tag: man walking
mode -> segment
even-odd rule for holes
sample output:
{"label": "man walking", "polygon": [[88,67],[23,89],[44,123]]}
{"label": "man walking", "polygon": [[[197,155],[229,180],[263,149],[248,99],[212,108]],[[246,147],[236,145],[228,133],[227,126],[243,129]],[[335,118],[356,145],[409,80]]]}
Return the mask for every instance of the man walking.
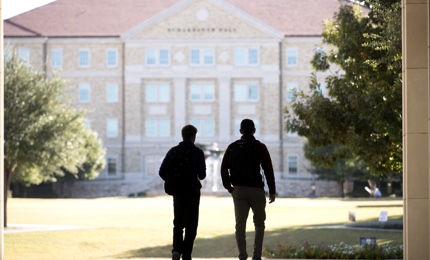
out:
{"label": "man walking", "polygon": [[253,212],[253,219],[255,230],[255,235],[253,255],[252,259],[260,260],[262,253],[262,247],[264,236],[266,214],[265,211],[266,201],[264,187],[264,183],[260,171],[260,167],[263,169],[269,190],[269,203],[274,202],[276,193],[274,173],[270,155],[267,149],[266,145],[255,139],[254,135],[255,131],[255,126],[253,121],[249,119],[244,119],[241,123],[240,128],[241,138],[229,145],[224,155],[221,166],[221,174],[223,185],[232,195],[234,203],[236,224],[235,229],[235,233],[236,241],[239,253],[239,259],[247,259],[248,256],[246,246],[246,224],[250,208]]}
{"label": "man walking", "polygon": [[[181,132],[183,140],[179,145],[171,148],[167,153],[161,164],[159,172],[159,176],[167,183],[169,176],[173,170],[171,165],[174,157],[182,156],[184,163],[189,167],[186,174],[190,177],[186,179],[187,180],[179,185],[183,186],[175,189],[180,191],[170,192],[173,196],[174,208],[174,218],[172,260],[179,260],[181,255],[183,260],[191,260],[191,256],[194,242],[196,236],[199,216],[200,190],[202,186],[199,180],[203,180],[206,176],[206,170],[205,159],[203,151],[194,145],[196,139],[197,129],[191,125],[187,125],[183,127]],[[174,185],[180,182],[175,180]]]}

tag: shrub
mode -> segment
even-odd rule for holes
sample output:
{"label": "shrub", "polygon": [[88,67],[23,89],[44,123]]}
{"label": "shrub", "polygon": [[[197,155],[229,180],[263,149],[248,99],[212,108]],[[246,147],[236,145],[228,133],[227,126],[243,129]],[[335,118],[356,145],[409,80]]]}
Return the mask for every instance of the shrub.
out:
{"label": "shrub", "polygon": [[366,245],[362,246],[358,245],[348,245],[343,243],[332,245],[323,245],[316,246],[306,242],[302,245],[286,245],[278,244],[275,249],[265,248],[264,255],[269,258],[284,258],[307,259],[311,258],[316,259],[403,259],[403,245]]}

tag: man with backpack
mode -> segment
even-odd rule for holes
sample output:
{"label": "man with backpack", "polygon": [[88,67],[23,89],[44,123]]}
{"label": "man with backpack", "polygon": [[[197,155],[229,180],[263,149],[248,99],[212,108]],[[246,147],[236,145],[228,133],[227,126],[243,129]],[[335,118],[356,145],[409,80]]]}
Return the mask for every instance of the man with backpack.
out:
{"label": "man with backpack", "polygon": [[235,229],[235,233],[236,241],[239,253],[239,259],[247,259],[248,256],[246,248],[246,224],[250,208],[252,209],[255,232],[254,248],[252,260],[261,260],[266,215],[265,211],[266,201],[263,178],[260,172],[262,168],[269,190],[269,203],[274,202],[276,191],[274,173],[271,158],[266,145],[255,139],[254,134],[256,129],[253,121],[249,119],[244,119],[241,123],[240,128],[241,138],[228,146],[224,155],[221,166],[221,174],[223,186],[232,194],[234,204],[236,224]]}
{"label": "man with backpack", "polygon": [[176,146],[170,149],[163,160],[159,170],[159,175],[165,182],[165,189],[166,193],[173,196],[174,208],[174,218],[172,260],[179,260],[181,256],[183,260],[191,260],[191,256],[194,242],[196,236],[199,216],[200,190],[202,186],[199,180],[203,180],[206,176],[206,170],[205,157],[203,151],[194,145],[196,139],[197,129],[191,125],[187,125],[183,127],[181,132],[183,141]]}

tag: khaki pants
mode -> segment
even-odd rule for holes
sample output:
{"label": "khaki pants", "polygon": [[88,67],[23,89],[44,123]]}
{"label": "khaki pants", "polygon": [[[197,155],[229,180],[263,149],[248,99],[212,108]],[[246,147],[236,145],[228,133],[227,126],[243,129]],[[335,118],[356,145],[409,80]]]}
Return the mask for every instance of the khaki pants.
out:
{"label": "khaki pants", "polygon": [[253,219],[255,230],[255,237],[254,244],[253,259],[261,259],[262,247],[264,236],[266,214],[265,211],[266,201],[264,189],[260,188],[254,188],[242,186],[235,186],[232,195],[234,203],[236,224],[235,228],[236,230],[235,235],[239,253],[239,259],[247,259],[248,256],[246,248],[246,224],[250,209],[252,209],[253,215]]}

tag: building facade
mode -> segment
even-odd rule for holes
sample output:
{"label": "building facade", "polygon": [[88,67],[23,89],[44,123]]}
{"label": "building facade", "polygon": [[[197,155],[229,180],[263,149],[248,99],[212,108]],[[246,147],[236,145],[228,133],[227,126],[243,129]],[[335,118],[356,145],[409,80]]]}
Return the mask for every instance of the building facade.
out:
{"label": "building facade", "polygon": [[[207,193],[224,193],[218,173],[223,150],[232,142],[240,137],[239,124],[243,118],[253,119],[256,124],[256,137],[267,145],[273,161],[279,196],[305,197],[314,192],[318,196],[339,196],[342,191],[337,182],[318,181],[311,171],[311,166],[304,156],[303,147],[305,140],[293,133],[286,132],[283,110],[291,104],[297,91],[306,91],[312,71],[310,61],[316,49],[323,48],[321,35],[324,18],[331,19],[340,6],[338,0],[287,0],[283,1],[269,0],[192,0],[146,1],[129,0],[123,1],[107,0],[102,7],[98,1],[71,0],[58,0],[48,5],[4,21],[5,52],[13,51],[32,68],[58,73],[69,81],[68,95],[72,104],[87,111],[87,125],[99,133],[107,150],[106,167],[96,180],[75,182],[57,188],[62,197],[123,196],[163,192],[162,180],[158,176],[158,168],[168,149],[181,141],[181,128],[187,124],[194,124],[199,130],[196,142],[211,147],[214,153],[207,158],[207,179],[203,181],[203,191]],[[321,74],[322,85],[325,75]]]}

